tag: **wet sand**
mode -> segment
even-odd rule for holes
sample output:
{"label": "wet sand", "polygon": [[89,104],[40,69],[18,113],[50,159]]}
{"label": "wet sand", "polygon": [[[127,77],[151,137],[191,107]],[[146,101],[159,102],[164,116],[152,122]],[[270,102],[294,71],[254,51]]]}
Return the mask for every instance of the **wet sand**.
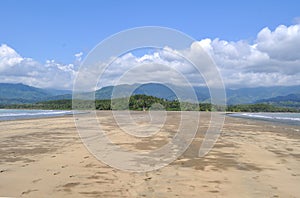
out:
{"label": "wet sand", "polygon": [[[209,113],[202,113],[198,132],[196,137],[186,152],[174,162],[163,168],[154,171],[143,173],[135,173],[118,170],[106,165],[99,161],[90,154],[82,143],[75,128],[74,118],[70,116],[27,120],[7,121],[0,122],[0,196],[17,197],[300,197],[300,127],[275,124],[270,122],[258,121],[239,118],[226,117],[222,133],[214,147],[205,157],[198,157],[198,151],[208,124]],[[108,136],[116,143],[129,149],[148,150],[159,147],[167,143],[174,134],[171,127],[178,123],[176,112],[170,112],[171,118],[162,134],[156,134],[154,138],[147,138],[133,139],[120,134],[110,112],[100,112],[100,116],[108,132]],[[136,112],[135,116],[141,116],[146,112]]]}

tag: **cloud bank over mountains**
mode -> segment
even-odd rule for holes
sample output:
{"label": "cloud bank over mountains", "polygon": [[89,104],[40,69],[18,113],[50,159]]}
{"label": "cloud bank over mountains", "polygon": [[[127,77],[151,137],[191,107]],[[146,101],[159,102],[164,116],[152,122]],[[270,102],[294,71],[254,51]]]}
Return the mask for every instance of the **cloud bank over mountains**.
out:
{"label": "cloud bank over mountains", "polygon": [[[227,87],[251,87],[262,86],[285,85],[300,85],[300,24],[288,26],[280,25],[275,30],[271,30],[267,27],[261,30],[257,35],[255,40],[250,42],[243,40],[235,42],[222,40],[217,38],[213,40],[209,38],[198,41],[192,44],[190,48],[185,50],[184,53],[187,57],[193,57],[195,50],[199,50],[197,47],[201,46],[213,59],[218,67],[224,82]],[[12,48],[4,43],[0,47],[0,82],[21,83],[44,88],[48,87],[62,89],[71,89],[79,67],[84,55],[80,52],[74,55],[74,63],[63,64],[53,60],[48,60],[43,63],[38,62],[31,58],[23,57]],[[147,68],[143,67],[134,71],[136,78],[133,76],[129,78],[133,80],[144,81],[162,78],[171,78],[177,74],[168,71],[165,67],[161,67],[162,64],[178,70],[188,77],[193,83],[197,84],[201,83],[194,74],[195,72],[190,66],[176,57],[176,51],[166,47],[166,50],[155,52],[138,57],[133,53],[129,53],[116,59],[114,63],[103,80],[110,84],[113,82],[115,77],[120,75],[133,67],[140,65],[153,65]],[[145,77],[145,69],[150,75]],[[144,75],[139,75],[140,71]]]}
{"label": "cloud bank over mountains", "polygon": [[0,76],[1,82],[14,83],[22,83],[33,86],[45,88],[54,88],[67,89],[71,88],[76,71],[77,70],[74,64],[60,64],[53,60],[48,60],[44,63],[40,63],[31,58],[23,57],[19,54],[13,49],[5,44],[0,45]]}

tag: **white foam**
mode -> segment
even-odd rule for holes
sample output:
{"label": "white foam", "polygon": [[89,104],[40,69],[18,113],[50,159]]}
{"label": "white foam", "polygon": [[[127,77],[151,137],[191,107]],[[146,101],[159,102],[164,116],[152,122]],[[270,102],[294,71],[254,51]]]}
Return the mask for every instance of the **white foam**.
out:
{"label": "white foam", "polygon": [[31,116],[29,117],[38,116],[46,116],[57,115],[72,114],[72,111],[65,111],[47,110],[3,110],[1,111],[0,112],[0,117],[24,117]]}
{"label": "white foam", "polygon": [[293,121],[300,122],[300,114],[292,113],[270,113],[262,114],[264,113],[259,114],[253,113],[242,113],[241,116],[246,117],[257,118],[273,120],[280,120]]}

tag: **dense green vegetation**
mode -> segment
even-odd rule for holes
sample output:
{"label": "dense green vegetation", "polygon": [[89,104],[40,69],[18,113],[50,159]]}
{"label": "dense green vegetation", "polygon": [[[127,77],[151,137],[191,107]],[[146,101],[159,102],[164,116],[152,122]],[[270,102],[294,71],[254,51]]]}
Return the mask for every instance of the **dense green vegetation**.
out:
{"label": "dense green vegetation", "polygon": [[[283,87],[285,86],[263,87],[248,88],[230,89],[226,89],[227,104],[231,105],[244,104],[258,104],[262,103],[269,104],[276,106],[300,109],[300,85],[296,86],[291,86]],[[150,95],[158,98],[162,98],[171,101],[180,98],[184,100],[194,100],[188,89],[185,87],[174,85],[165,85],[157,83],[147,83],[145,84],[124,85],[109,86],[100,88],[94,93],[92,92],[82,93],[82,95],[91,94],[95,94],[95,99],[103,101],[112,99],[121,98],[128,95],[129,93],[135,95]],[[72,100],[72,91],[47,89],[38,88],[22,84],[0,83],[0,104],[6,105],[17,104],[34,104],[38,102],[54,100],[56,101],[65,100]],[[193,87],[197,98],[200,103],[209,103],[210,99],[210,93],[207,87]],[[49,104],[45,105],[49,107]]]}
{"label": "dense green vegetation", "polygon": [[0,108],[15,109],[33,109],[58,110],[68,110],[72,109],[72,100],[55,100],[55,101],[37,102],[39,103],[29,104],[11,104],[1,105],[0,103]]}
{"label": "dense green vegetation", "polygon": [[[76,109],[87,109],[108,110],[123,110],[127,109],[140,111],[143,110],[156,110],[179,111],[181,110],[186,111],[214,111],[216,110],[221,111],[225,111],[225,108],[220,106],[209,104],[211,103],[198,103],[181,102],[181,103],[177,100],[168,100],[152,96],[142,95],[134,95],[129,98],[121,98],[109,100],[109,99],[104,100],[88,101],[76,101]],[[0,108],[23,109],[39,109],[68,110],[72,110],[72,100],[54,100],[52,101],[39,102],[32,104],[14,104],[0,105]],[[290,108],[277,107],[269,104],[244,104],[240,105],[231,105],[226,108],[226,111],[233,112],[299,112],[299,110]]]}

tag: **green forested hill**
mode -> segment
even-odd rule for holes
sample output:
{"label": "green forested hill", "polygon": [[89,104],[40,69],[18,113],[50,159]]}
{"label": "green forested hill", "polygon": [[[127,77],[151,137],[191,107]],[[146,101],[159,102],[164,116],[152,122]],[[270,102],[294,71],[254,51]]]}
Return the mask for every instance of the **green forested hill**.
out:
{"label": "green forested hill", "polygon": [[[78,100],[76,105],[78,109],[101,110],[139,110],[137,111],[146,110],[156,110],[179,111],[212,111],[216,110],[221,111],[225,111],[225,107],[214,105],[207,103],[198,103],[180,102],[177,100],[168,100],[152,96],[142,95],[134,95],[129,98],[118,98],[110,100],[97,100],[93,102],[81,100],[79,102]],[[39,109],[72,110],[72,100],[70,99],[68,100],[58,100],[39,102],[32,104],[20,104],[4,105],[0,105],[0,108],[20,108]],[[231,105],[226,108],[226,111],[233,112],[299,112],[299,110],[290,108],[277,107],[269,104],[242,104],[238,105]]]}
{"label": "green forested hill", "polygon": [[21,102],[37,101],[41,98],[46,97],[51,95],[45,91],[45,90],[37,88],[22,84],[16,84],[4,83],[0,83],[0,100],[10,102],[7,100],[12,99],[13,99],[14,102],[19,100]]}
{"label": "green forested hill", "polygon": [[229,105],[236,104],[245,104],[256,103],[260,103],[260,100],[272,98],[280,96],[285,96],[291,94],[300,94],[300,86],[275,86],[271,87],[260,87],[246,88],[232,89],[228,89],[226,90],[227,96],[227,102]]}
{"label": "green forested hill", "polygon": [[288,94],[290,95],[283,96],[279,96],[272,98],[260,100],[255,103],[258,103],[270,104],[272,105],[282,107],[295,108],[300,109],[300,94]]}
{"label": "green forested hill", "polygon": [[19,83],[18,84],[6,83],[0,83],[0,104],[20,104],[33,103],[44,100],[48,100],[58,95],[71,93],[71,91],[62,90],[48,89],[43,89],[30,86]]}
{"label": "green forested hill", "polygon": [[[291,107],[295,108],[299,107],[299,102],[291,100],[295,96],[300,95],[300,86],[277,86],[275,87],[262,87],[250,88],[230,89],[226,89],[227,99],[227,104],[229,105],[262,103],[275,105],[276,106]],[[103,87],[95,92],[95,98],[98,100],[111,100],[113,91],[117,94],[112,98],[118,98],[127,97],[131,95],[146,95],[169,100],[175,100],[179,98],[187,101],[191,101],[191,98],[186,87],[171,85],[164,85],[156,83],[146,83],[148,84],[120,85]],[[72,99],[71,91],[47,89],[42,89],[21,84],[0,83],[0,104],[28,104],[43,101],[59,100]],[[210,103],[210,98],[208,87],[194,87],[196,96],[199,102],[204,103]]]}

